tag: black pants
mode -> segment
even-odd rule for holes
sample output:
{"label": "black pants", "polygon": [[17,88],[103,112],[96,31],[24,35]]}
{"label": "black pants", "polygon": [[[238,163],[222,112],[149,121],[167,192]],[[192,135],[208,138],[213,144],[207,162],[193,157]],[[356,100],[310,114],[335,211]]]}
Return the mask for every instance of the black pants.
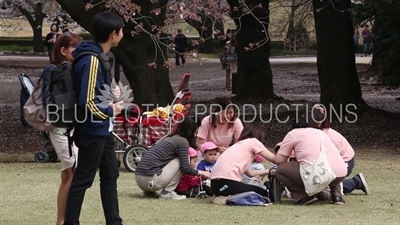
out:
{"label": "black pants", "polygon": [[[265,197],[268,197],[268,191],[260,187],[254,185],[246,184],[241,182],[225,179],[215,179],[211,180],[211,187],[214,194],[214,195],[219,196],[227,196],[241,193],[251,191],[253,191]],[[224,187],[225,184],[229,187],[222,191],[219,190]]]}
{"label": "black pants", "polygon": [[74,173],[73,178],[68,195],[64,225],[80,225],[79,220],[81,209],[85,194],[86,189],[90,188],[94,180],[98,168],[99,168],[100,184],[100,191],[103,209],[107,225],[122,225],[122,220],[119,215],[119,211],[117,191],[117,179],[119,175],[119,171],[114,146],[115,141],[113,136],[98,136],[83,134],[75,131],[73,137],[76,145],[79,149],[77,167]]}
{"label": "black pants", "polygon": [[183,66],[185,63],[184,51],[182,50],[176,50],[177,52],[176,51],[175,56],[176,66],[180,66],[180,58],[181,58]]}

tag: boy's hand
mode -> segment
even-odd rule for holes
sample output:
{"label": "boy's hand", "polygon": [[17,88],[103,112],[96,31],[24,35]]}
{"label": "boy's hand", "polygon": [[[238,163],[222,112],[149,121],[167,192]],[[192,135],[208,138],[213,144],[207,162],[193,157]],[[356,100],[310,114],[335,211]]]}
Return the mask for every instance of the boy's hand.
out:
{"label": "boy's hand", "polygon": [[121,90],[119,86],[117,85],[113,88],[112,92],[114,97],[114,100],[118,99],[121,95]]}
{"label": "boy's hand", "polygon": [[119,115],[122,111],[123,107],[123,103],[125,102],[122,101],[118,101],[120,102],[114,103],[111,105],[113,109],[114,115],[115,116]]}

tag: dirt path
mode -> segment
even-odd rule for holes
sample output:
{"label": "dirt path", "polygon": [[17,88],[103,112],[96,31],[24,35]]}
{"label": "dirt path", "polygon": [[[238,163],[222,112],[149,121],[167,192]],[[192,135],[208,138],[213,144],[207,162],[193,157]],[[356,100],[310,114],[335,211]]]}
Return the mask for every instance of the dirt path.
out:
{"label": "dirt path", "polygon": [[[38,131],[25,129],[21,126],[20,119],[19,101],[20,85],[16,75],[22,72],[29,74],[35,82],[38,78],[44,66],[47,62],[47,57],[8,57],[0,56],[0,152],[14,153],[39,151],[44,142]],[[381,110],[385,110],[392,113],[383,112],[378,110],[369,110],[360,118],[356,124],[334,124],[334,128],[343,133],[353,145],[381,148],[389,148],[395,150],[400,147],[400,129],[400,102],[394,99],[400,96],[400,90],[388,90],[386,86],[377,85],[375,80],[367,74],[362,72],[366,70],[366,65],[358,65],[364,98],[368,105]],[[284,98],[285,102],[250,102],[254,105],[262,105],[262,113],[264,114],[281,103],[304,103],[317,102],[319,98],[319,87],[316,66],[311,63],[303,64],[281,64],[275,61],[272,65],[274,77],[274,89],[276,94]],[[191,81],[189,87],[195,102],[206,102],[220,96],[233,96],[230,91],[225,90],[225,71],[222,70],[219,62],[215,60],[207,60],[200,66],[196,60],[189,60],[185,67],[171,70],[170,75],[170,80],[173,87],[175,89],[183,73],[191,73]],[[290,128],[290,121],[283,124],[274,119],[265,125],[268,131],[267,145],[271,146],[281,140]],[[122,83],[127,84],[126,80],[122,74]]]}

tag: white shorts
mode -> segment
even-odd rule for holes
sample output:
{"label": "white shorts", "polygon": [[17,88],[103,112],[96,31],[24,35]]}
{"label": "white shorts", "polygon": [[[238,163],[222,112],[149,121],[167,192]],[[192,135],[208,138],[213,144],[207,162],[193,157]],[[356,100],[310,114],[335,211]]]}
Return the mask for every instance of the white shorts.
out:
{"label": "white shorts", "polygon": [[[68,143],[68,139],[66,135],[63,134],[67,131],[66,130],[65,128],[54,128],[53,132],[49,132],[51,141],[55,151],[61,163],[61,171],[63,171],[69,168],[72,168],[74,164],[77,160],[78,153],[78,149],[74,144],[72,147],[72,152],[73,154],[70,158]],[[71,136],[73,133],[73,131],[71,131]]]}

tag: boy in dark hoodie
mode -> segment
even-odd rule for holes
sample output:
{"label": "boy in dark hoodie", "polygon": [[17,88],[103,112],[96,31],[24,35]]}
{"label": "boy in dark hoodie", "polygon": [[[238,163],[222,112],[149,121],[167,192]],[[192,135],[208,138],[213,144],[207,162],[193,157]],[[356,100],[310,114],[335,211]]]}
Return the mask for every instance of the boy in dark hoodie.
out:
{"label": "boy in dark hoodie", "polygon": [[[119,175],[119,171],[114,146],[114,139],[112,135],[112,117],[121,113],[123,102],[117,102],[111,101],[104,105],[98,98],[101,94],[101,90],[104,84],[111,86],[111,79],[110,68],[106,66],[94,55],[85,55],[78,59],[74,67],[74,73],[73,80],[76,88],[77,100],[77,109],[76,116],[77,122],[73,136],[73,140],[79,149],[77,165],[69,191],[67,202],[64,225],[72,225],[79,224],[79,219],[82,205],[86,189],[91,187],[98,168],[100,177],[100,191],[103,209],[107,225],[122,225],[122,220],[119,214],[119,209],[117,191],[117,179]],[[117,46],[123,36],[122,29],[124,25],[123,19],[118,15],[108,11],[96,15],[93,19],[93,35],[96,42],[86,41],[79,43],[72,54],[74,58],[82,52],[93,52],[97,54],[102,54],[104,61],[108,62],[108,57],[104,55],[113,47]]]}

